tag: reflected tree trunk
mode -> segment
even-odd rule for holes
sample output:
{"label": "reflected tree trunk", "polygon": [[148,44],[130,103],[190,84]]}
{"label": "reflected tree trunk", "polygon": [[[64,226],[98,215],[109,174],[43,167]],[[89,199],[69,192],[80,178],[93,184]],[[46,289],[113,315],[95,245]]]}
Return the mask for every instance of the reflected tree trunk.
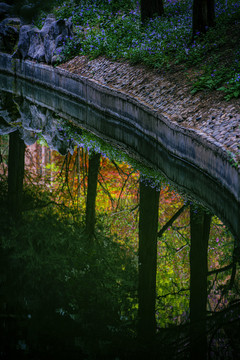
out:
{"label": "reflected tree trunk", "polygon": [[80,200],[81,192],[81,180],[80,163],[81,159],[80,154],[80,147],[78,147],[77,150],[77,182],[78,186],[77,191],[78,201]]}
{"label": "reflected tree trunk", "polygon": [[206,322],[207,289],[208,261],[208,244],[211,220],[211,216],[205,212],[205,210],[201,207],[191,206],[190,211],[191,240],[190,257],[190,360],[203,360],[207,358],[207,345]]}
{"label": "reflected tree trunk", "polygon": [[138,294],[139,298],[138,319],[138,336],[140,341],[148,342],[154,339],[156,330],[155,310],[156,296],[156,276],[157,254],[157,241],[158,219],[159,199],[160,191],[147,185],[142,181],[140,181],[140,195],[139,218],[139,279]]}
{"label": "reflected tree trunk", "polygon": [[94,153],[89,156],[88,177],[87,197],[86,208],[86,232],[89,237],[92,238],[94,233],[95,223],[95,217],[96,219],[95,212],[96,199],[97,191],[97,185],[99,168],[100,164],[100,160],[101,154],[98,154]]}
{"label": "reflected tree trunk", "polygon": [[20,137],[19,131],[15,131],[9,135],[9,145],[8,168],[8,208],[10,216],[15,219],[19,219],[21,216],[22,205],[23,185],[24,172],[25,158],[25,146],[24,142]]}

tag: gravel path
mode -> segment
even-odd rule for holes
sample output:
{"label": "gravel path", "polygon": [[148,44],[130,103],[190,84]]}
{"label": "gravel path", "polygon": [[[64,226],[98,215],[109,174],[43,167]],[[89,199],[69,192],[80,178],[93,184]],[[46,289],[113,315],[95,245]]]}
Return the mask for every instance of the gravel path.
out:
{"label": "gravel path", "polygon": [[199,134],[227,151],[231,152],[231,157],[240,163],[240,99],[233,99],[227,102],[223,99],[223,94],[215,91],[198,93],[194,95],[190,95],[190,86],[188,78],[191,74],[180,70],[171,73],[162,74],[157,71],[151,70],[142,65],[132,65],[125,61],[121,62],[112,61],[103,57],[92,60],[88,60],[85,56],[79,56],[58,67],[94,80],[99,83],[128,94],[151,108],[163,113],[171,121],[179,123],[184,127],[193,128],[199,132]]}

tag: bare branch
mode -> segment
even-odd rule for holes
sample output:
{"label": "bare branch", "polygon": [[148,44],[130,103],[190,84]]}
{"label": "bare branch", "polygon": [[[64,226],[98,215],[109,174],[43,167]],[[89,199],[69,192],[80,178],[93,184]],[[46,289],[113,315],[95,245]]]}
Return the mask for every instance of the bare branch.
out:
{"label": "bare branch", "polygon": [[179,291],[171,293],[168,293],[164,295],[158,296],[157,297],[158,300],[162,298],[166,298],[168,296],[173,296],[178,295],[182,292],[190,291],[190,288],[183,288],[185,289],[180,289]]}
{"label": "bare branch", "polygon": [[168,229],[181,214],[186,208],[186,206],[187,208],[189,204],[188,202],[182,206],[172,217],[171,219],[167,221],[167,222],[158,233],[158,237],[162,237],[163,233]]}
{"label": "bare branch", "polygon": [[[108,196],[111,202],[113,208],[114,203],[114,199],[112,197],[110,193],[104,185],[103,187],[102,181],[101,183],[98,179],[98,182],[102,188],[103,190]],[[99,170],[99,175],[104,182],[104,179],[100,171]]]}
{"label": "bare branch", "polygon": [[[121,173],[126,176],[127,175],[129,175],[123,171],[117,164],[114,160],[111,160],[112,163],[116,168],[120,176],[121,176]],[[135,172],[136,171],[132,171],[131,173]]]}
{"label": "bare branch", "polygon": [[118,199],[116,208],[117,208],[119,207],[120,199],[125,187],[126,187],[126,185],[129,179],[133,172],[130,172],[127,176],[127,178],[125,180],[123,185],[122,186]]}
{"label": "bare branch", "polygon": [[234,264],[235,263],[232,263],[228,265],[219,269],[216,269],[208,272],[208,276],[212,275],[213,274],[217,274],[228,270],[232,268],[233,268]]}

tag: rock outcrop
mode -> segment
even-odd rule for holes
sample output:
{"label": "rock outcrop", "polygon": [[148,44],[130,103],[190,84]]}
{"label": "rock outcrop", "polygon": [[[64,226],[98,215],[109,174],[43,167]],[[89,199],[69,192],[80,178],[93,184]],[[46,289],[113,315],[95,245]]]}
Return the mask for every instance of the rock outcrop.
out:
{"label": "rock outcrop", "polygon": [[12,53],[14,57],[19,57],[22,59],[27,59],[34,60],[38,62],[43,62],[54,65],[58,61],[63,59],[62,53],[64,41],[72,36],[73,36],[73,29],[71,21],[61,20],[56,20],[54,16],[50,14],[47,18],[41,30],[33,25],[22,25],[20,18],[8,18],[3,20],[0,24],[0,51]]}
{"label": "rock outcrop", "polygon": [[39,137],[45,139],[45,140],[50,148],[57,151],[64,156],[68,151],[72,154],[74,150],[75,142],[69,139],[61,128],[59,122],[59,117],[51,110],[30,102],[30,101],[19,96],[18,97],[14,96],[14,101],[10,94],[0,90],[0,136],[5,135],[18,130],[22,139],[26,145],[31,145],[35,143]]}
{"label": "rock outcrop", "polygon": [[21,24],[21,20],[18,18],[13,18],[15,17],[11,18],[7,18],[3,20],[0,24],[0,51],[12,53],[17,44],[19,37],[19,31]]}
{"label": "rock outcrop", "polygon": [[17,50],[14,56],[19,55],[23,59],[28,59],[35,60],[38,62],[45,62],[54,65],[57,61],[61,59],[61,54],[63,47],[63,42],[69,37],[73,36],[72,24],[68,21],[64,20],[56,20],[53,15],[49,15],[46,20],[42,29],[40,30],[32,25],[25,25],[21,27],[19,35],[19,40]]}

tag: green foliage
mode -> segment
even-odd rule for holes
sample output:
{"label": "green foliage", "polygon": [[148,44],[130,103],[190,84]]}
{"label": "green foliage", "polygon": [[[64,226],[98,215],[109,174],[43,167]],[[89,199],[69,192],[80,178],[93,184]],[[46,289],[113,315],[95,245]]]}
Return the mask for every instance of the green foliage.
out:
{"label": "green foliage", "polygon": [[[78,338],[82,352],[91,358],[106,358],[114,351],[113,359],[117,357],[114,348],[122,347],[122,342],[135,336],[138,304],[137,299],[137,276],[138,198],[133,198],[130,212],[123,208],[113,212],[105,208],[99,212],[97,204],[97,220],[94,242],[90,244],[84,234],[83,208],[72,216],[73,204],[66,206],[67,201],[60,202],[54,184],[50,191],[39,191],[31,185],[25,186],[23,219],[21,223],[9,223],[4,205],[6,201],[6,184],[2,187],[2,181],[0,188],[0,224],[1,228],[0,245],[0,263],[3,286],[0,295],[0,308],[5,303],[14,307],[14,314],[21,315],[26,319],[26,313],[30,316],[23,328],[29,330],[30,335],[24,335],[33,348],[36,343],[41,343],[41,350],[52,348],[53,353],[72,339]],[[174,326],[189,323],[189,257],[190,243],[189,212],[187,207],[176,220],[169,226],[158,240],[156,321],[158,329],[168,327],[170,335],[174,334]],[[215,216],[212,223],[209,245],[209,271],[228,265],[232,262],[234,242],[229,232]],[[161,186],[159,217],[160,230],[184,204],[183,199],[165,183],[157,173],[139,164],[146,182],[153,186]],[[212,275],[208,279],[209,286],[208,309],[212,311],[226,307],[239,296],[239,272],[238,267],[233,291],[229,289],[231,271],[219,273],[217,277]],[[103,151],[114,156],[108,144],[91,134],[79,131],[70,124],[66,125],[59,123],[63,135],[94,151]],[[53,155],[54,165],[48,166],[53,171],[62,173],[58,181],[61,187],[66,174],[60,162]],[[115,175],[109,187],[109,192],[113,194],[118,182]],[[124,176],[134,176],[130,167],[122,166]],[[68,156],[61,161],[68,164],[66,171],[72,168]],[[73,184],[76,173],[72,176],[68,173],[69,184]],[[114,229],[109,229],[115,215],[117,220]],[[108,165],[102,175],[107,177],[111,169]],[[68,197],[67,187],[62,187],[63,196]],[[136,181],[134,187],[129,191],[136,192]],[[72,156],[74,164],[77,158]],[[49,184],[45,183],[45,190]]]}
{"label": "green foliage", "polygon": [[[201,74],[193,83],[193,93],[204,89],[213,90],[227,82],[226,90],[220,89],[226,92],[226,99],[239,96],[237,77],[239,66],[236,61],[239,56],[234,59],[225,58],[225,48],[230,43],[234,50],[238,32],[238,23],[240,16],[240,8],[238,3],[234,1],[227,2],[220,0],[216,2],[216,26],[203,35],[198,34],[195,40],[191,43],[191,12],[192,2],[189,0],[164,2],[165,12],[164,17],[157,17],[142,25],[140,19],[140,10],[136,2],[132,0],[124,2],[117,0],[107,1],[88,1],[77,2],[65,1],[59,6],[55,8],[55,13],[58,18],[72,18],[76,34],[73,39],[66,39],[62,56],[59,56],[59,61],[65,60],[77,55],[87,55],[92,59],[102,55],[115,59],[126,59],[134,63],[143,63],[151,67],[168,70],[180,63],[187,67],[197,66]],[[217,53],[222,54],[217,62],[213,59]],[[232,29],[231,38],[229,30],[230,25]]]}
{"label": "green foliage", "polygon": [[132,9],[132,8],[136,6],[137,2],[136,0],[127,0],[121,1],[123,0],[104,0],[105,6],[107,6],[109,7],[111,12],[115,13],[119,11],[128,11]]}
{"label": "green foliage", "polygon": [[[157,310],[158,326],[163,327],[168,327],[173,325],[186,323],[189,319],[189,270],[189,257],[190,241],[189,214],[187,208],[176,221],[173,226],[169,227],[158,241],[158,260],[157,283]],[[163,224],[180,208],[182,202],[181,198],[173,194],[171,199],[167,199],[167,189],[165,194],[161,194],[162,201],[162,205],[160,209],[160,218]]]}
{"label": "green foliage", "polygon": [[[82,44],[82,46],[80,54],[85,54],[91,57],[95,57],[102,53],[113,58],[126,58],[135,62],[141,59],[146,63],[150,61],[149,57],[152,53],[156,54],[160,52],[162,54],[161,48],[164,44],[169,47],[169,42],[173,41],[178,42],[176,35],[173,31],[169,31],[169,23],[171,19],[172,26],[179,25],[176,15],[173,15],[173,7],[169,4],[170,11],[166,10],[170,18],[170,20],[165,20],[155,19],[153,24],[151,20],[141,32],[140,29],[140,13],[134,1],[130,1],[121,3],[120,9],[117,10],[118,6],[118,1],[112,1],[97,3],[83,4],[73,7],[69,2],[56,9],[56,14],[59,18],[71,16],[76,30],[77,36]],[[178,9],[181,14],[186,7],[186,1],[182,1]],[[173,43],[173,48],[177,47]]]}
{"label": "green foliage", "polygon": [[224,98],[228,101],[233,98],[237,98],[240,97],[240,73],[236,73],[227,83],[227,85],[219,88],[218,90],[222,91],[226,94]]}
{"label": "green foliage", "polygon": [[[66,335],[62,334],[62,327],[67,326],[71,329],[75,328],[75,333],[71,336],[81,336],[81,349],[87,354],[94,355],[106,350],[104,344],[114,343],[116,337],[132,336],[134,329],[134,324],[136,313],[136,265],[135,258],[130,253],[126,254],[124,248],[119,245],[115,238],[111,236],[106,224],[97,224],[95,243],[91,247],[84,235],[84,227],[79,223],[75,223],[67,214],[63,215],[63,210],[59,211],[59,206],[52,205],[24,213],[21,224],[9,223],[1,201],[1,229],[0,246],[1,266],[1,273],[4,273],[4,286],[1,291],[0,308],[3,300],[15,309],[18,315],[31,314],[26,325],[30,334],[27,340],[31,347],[30,351],[34,351],[34,343],[41,347],[43,352],[46,347],[52,347],[57,338],[66,343]],[[58,328],[60,321],[62,325]]]}
{"label": "green foliage", "polygon": [[227,153],[228,157],[230,163],[233,167],[238,168],[239,164],[240,166],[240,160],[239,162],[240,156],[240,146],[238,146],[238,156],[230,151],[228,149]]}
{"label": "green foliage", "polygon": [[229,73],[225,68],[212,69],[212,67],[207,67],[203,75],[200,76],[193,85],[192,88],[191,93],[194,94],[199,91],[207,89],[208,90],[214,90],[216,89],[223,83],[227,80],[232,72],[230,69]]}
{"label": "green foliage", "polygon": [[[233,55],[234,62],[224,66],[218,65],[221,64],[221,55],[217,55],[211,56],[209,63],[203,67],[203,73],[195,82],[192,87],[191,93],[193,94],[201,90],[213,90],[217,89],[226,93],[225,99],[228,100],[235,97],[236,98],[240,96],[240,60],[240,50],[236,49]],[[218,87],[223,84],[227,84],[224,86]]]}
{"label": "green foliage", "polygon": [[81,43],[79,38],[75,37],[74,36],[74,40],[71,38],[66,38],[64,42],[63,43],[64,47],[60,54],[56,54],[58,55],[58,63],[60,63],[64,60],[65,61],[73,57],[78,55],[81,49]]}
{"label": "green foliage", "polygon": [[[233,259],[233,253],[235,245],[233,237],[227,227],[215,216],[212,218],[212,222],[208,250],[208,265],[209,271],[220,269],[232,263]],[[229,287],[231,277],[232,269],[230,268],[229,270],[208,276],[208,309],[212,311],[226,308],[231,301],[238,299],[239,293],[238,285],[239,279],[239,271],[237,268],[234,290]]]}

